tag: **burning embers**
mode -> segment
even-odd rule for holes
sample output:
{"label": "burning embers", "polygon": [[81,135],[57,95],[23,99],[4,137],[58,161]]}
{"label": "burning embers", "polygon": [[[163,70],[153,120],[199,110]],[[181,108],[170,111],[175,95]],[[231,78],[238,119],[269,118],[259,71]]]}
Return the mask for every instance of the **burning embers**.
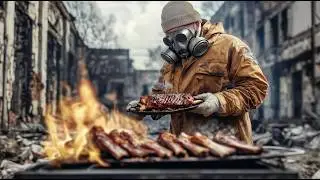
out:
{"label": "burning embers", "polygon": [[[102,165],[107,166],[106,162],[102,161],[99,147],[105,145],[109,146],[106,136],[100,133],[96,138],[97,140],[104,139],[104,141],[99,144],[95,143],[90,137],[90,133],[96,126],[105,132],[109,132],[115,129],[130,129],[135,134],[138,139],[147,135],[147,128],[142,123],[122,114],[116,110],[113,110],[109,112],[105,112],[96,97],[95,92],[89,80],[83,77],[80,82],[78,89],[79,97],[66,97],[60,100],[57,115],[54,116],[49,105],[45,119],[49,134],[49,139],[44,144],[44,153],[49,160],[53,160],[56,162],[64,162],[66,161],[75,163],[83,160],[88,161]],[[82,76],[86,76],[86,72],[83,63],[81,67]],[[123,150],[121,156],[128,153]]]}

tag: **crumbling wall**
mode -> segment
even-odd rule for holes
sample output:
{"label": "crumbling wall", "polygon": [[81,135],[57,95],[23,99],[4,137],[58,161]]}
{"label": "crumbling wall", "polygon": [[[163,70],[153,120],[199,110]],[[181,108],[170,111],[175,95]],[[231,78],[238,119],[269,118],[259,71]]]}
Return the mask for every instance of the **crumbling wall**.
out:
{"label": "crumbling wall", "polygon": [[40,28],[37,24],[41,23],[40,22],[39,11],[40,6],[40,2],[38,1],[30,1],[28,13],[30,17],[36,25],[32,27],[32,73],[30,85],[29,87],[31,92],[32,110],[32,115],[35,116],[41,114],[39,111],[40,109],[40,105],[39,100],[40,102],[40,97],[38,96],[43,88],[41,88],[43,82],[41,82],[39,64],[40,58],[39,54],[41,49],[39,44],[40,38],[39,36],[40,32]]}
{"label": "crumbling wall", "polygon": [[4,42],[4,34],[5,12],[3,8],[4,7],[0,7],[0,129],[1,127],[3,112],[3,99],[4,95],[3,93],[4,83],[3,79],[4,67],[4,53],[5,49]]}
{"label": "crumbling wall", "polygon": [[40,105],[42,112],[42,114],[44,114],[46,110],[46,94],[47,82],[46,84],[47,78],[47,54],[48,28],[48,1],[39,1],[39,10],[40,8],[39,15],[39,22],[41,25],[39,28],[40,33],[39,54],[39,63],[38,70],[40,73],[40,77],[43,83],[43,91],[40,92]]}
{"label": "crumbling wall", "polygon": [[15,79],[14,71],[15,67],[14,54],[14,24],[11,22],[14,22],[15,5],[15,1],[7,1],[6,4],[6,14],[5,19],[6,17],[5,24],[5,45],[6,49],[5,51],[6,55],[4,61],[5,61],[5,65],[4,69],[5,69],[4,77],[5,81],[4,86],[5,91],[4,92],[4,101],[3,105],[4,109],[3,116],[4,114],[4,123],[2,128],[6,129],[11,127],[8,127],[8,118],[9,112],[11,109],[11,103],[13,91],[12,86],[13,88],[13,83]]}

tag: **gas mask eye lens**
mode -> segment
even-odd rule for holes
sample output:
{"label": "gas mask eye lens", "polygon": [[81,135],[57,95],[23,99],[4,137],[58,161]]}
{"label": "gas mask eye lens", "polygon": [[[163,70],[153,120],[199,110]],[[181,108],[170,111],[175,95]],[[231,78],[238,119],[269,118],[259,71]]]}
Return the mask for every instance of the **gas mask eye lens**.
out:
{"label": "gas mask eye lens", "polygon": [[179,42],[183,43],[187,41],[187,39],[186,35],[182,34],[177,34],[176,37],[176,41]]}
{"label": "gas mask eye lens", "polygon": [[172,42],[169,37],[164,37],[163,40],[164,44],[170,47],[172,46]]}

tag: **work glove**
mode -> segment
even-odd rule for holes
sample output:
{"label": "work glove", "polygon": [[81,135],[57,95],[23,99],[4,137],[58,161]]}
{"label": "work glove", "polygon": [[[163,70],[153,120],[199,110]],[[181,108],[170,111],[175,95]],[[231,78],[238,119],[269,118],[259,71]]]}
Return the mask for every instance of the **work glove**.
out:
{"label": "work glove", "polygon": [[205,93],[198,95],[193,98],[203,100],[203,103],[199,104],[199,106],[191,111],[191,112],[204,115],[206,117],[207,117],[218,111],[220,107],[220,103],[218,99],[215,94],[209,93]]}
{"label": "work glove", "polygon": [[136,108],[138,106],[139,102],[138,100],[134,100],[130,102],[129,102],[127,106],[126,107],[127,112],[128,111],[132,108]]}

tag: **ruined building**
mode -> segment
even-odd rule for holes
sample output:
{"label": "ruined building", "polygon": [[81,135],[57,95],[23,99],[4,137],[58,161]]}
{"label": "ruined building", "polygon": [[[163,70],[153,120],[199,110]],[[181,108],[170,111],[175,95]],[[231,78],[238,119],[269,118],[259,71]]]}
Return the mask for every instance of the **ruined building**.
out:
{"label": "ruined building", "polygon": [[6,130],[19,127],[23,124],[33,123],[32,121],[39,119],[34,117],[41,116],[45,110],[46,104],[55,102],[62,92],[62,84],[57,82],[65,81],[72,85],[76,82],[76,78],[78,53],[79,48],[84,46],[83,42],[80,38],[74,24],[75,19],[67,10],[62,1],[0,1],[0,72],[2,73],[0,77],[0,108],[1,130]]}
{"label": "ruined building", "polygon": [[[277,120],[296,119],[302,119],[305,109],[310,109],[311,105],[319,96],[312,94],[312,90],[319,91],[312,83],[319,83],[319,65],[320,21],[319,17],[320,11],[320,2],[315,2],[316,15],[314,32],[316,59],[314,64],[311,60],[312,58],[311,39],[311,2],[293,1],[226,1],[211,19],[212,22],[223,22],[226,32],[230,33],[242,39],[249,45],[268,79],[270,83],[270,88],[266,99],[262,106],[258,108],[256,115],[257,119]],[[315,70],[315,80],[313,80],[312,71],[313,66]]]}
{"label": "ruined building", "polygon": [[134,71],[132,64],[132,60],[130,57],[128,49],[95,49],[89,48],[87,51],[87,57],[86,59],[90,77],[94,85],[101,100],[107,95],[105,94],[116,93],[117,97],[117,103],[121,109],[128,103],[128,100],[135,96]]}

